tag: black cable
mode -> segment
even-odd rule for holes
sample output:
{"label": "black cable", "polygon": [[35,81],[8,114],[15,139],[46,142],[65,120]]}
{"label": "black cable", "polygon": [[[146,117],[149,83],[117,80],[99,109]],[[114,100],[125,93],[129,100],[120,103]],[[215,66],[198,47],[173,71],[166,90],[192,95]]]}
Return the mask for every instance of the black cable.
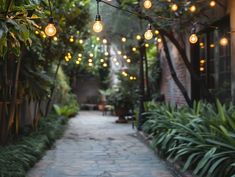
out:
{"label": "black cable", "polygon": [[51,0],[48,0],[49,3],[50,15],[52,18],[52,13]]}

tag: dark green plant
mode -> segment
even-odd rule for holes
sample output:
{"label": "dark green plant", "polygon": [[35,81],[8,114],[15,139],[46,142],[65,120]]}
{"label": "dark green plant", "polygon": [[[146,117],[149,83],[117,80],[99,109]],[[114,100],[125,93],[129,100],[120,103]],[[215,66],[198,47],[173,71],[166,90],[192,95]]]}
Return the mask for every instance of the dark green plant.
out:
{"label": "dark green plant", "polygon": [[67,120],[68,119],[63,118],[59,118],[55,115],[51,115],[46,119],[41,120],[39,128],[37,132],[28,132],[21,136],[20,140],[9,145],[4,147],[0,147],[0,176],[5,177],[25,177],[27,170],[31,168],[42,156],[47,149],[52,145],[55,140],[61,136],[64,130]]}
{"label": "dark green plant", "polygon": [[184,163],[183,170],[189,169],[193,171],[193,174],[203,177],[231,177],[235,172],[235,138],[234,134],[235,130],[235,108],[232,106],[227,106],[221,105],[219,101],[217,101],[217,106],[215,107],[209,104],[199,102],[195,104],[193,109],[187,108],[180,108],[164,105],[158,105],[149,112],[147,114],[148,119],[143,126],[144,131],[150,135],[153,139],[152,145],[157,148],[160,154],[169,159],[173,159],[175,161],[180,161]]}

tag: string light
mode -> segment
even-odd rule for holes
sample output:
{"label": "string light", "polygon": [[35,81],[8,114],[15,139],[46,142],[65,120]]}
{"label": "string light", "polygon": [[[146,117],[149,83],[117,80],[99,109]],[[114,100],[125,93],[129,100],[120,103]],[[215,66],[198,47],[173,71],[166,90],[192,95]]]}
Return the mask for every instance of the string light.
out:
{"label": "string light", "polygon": [[103,39],[102,43],[103,41],[103,44],[107,44],[107,39]]}
{"label": "string light", "polygon": [[127,55],[124,55],[123,58],[126,59],[127,59]]}
{"label": "string light", "polygon": [[81,39],[79,41],[80,44],[83,44],[84,41]]}
{"label": "string light", "polygon": [[141,40],[141,35],[137,35],[136,38],[137,40]]}
{"label": "string light", "polygon": [[127,59],[127,63],[131,63],[131,59]]}
{"label": "string light", "polygon": [[198,36],[194,33],[192,34],[191,34],[189,38],[189,42],[192,44],[196,44],[198,41]]}
{"label": "string light", "polygon": [[93,55],[95,54],[91,53],[89,55],[91,58],[95,56]]}
{"label": "string light", "polygon": [[120,51],[116,52],[120,55],[123,53]]}
{"label": "string light", "polygon": [[72,44],[74,41],[74,37],[72,35],[69,40]]}
{"label": "string light", "polygon": [[228,39],[226,37],[222,37],[220,40],[220,45],[223,46],[227,46],[228,44]]}
{"label": "string light", "polygon": [[55,35],[53,38],[54,41],[58,41],[58,39]]}
{"label": "string light", "polygon": [[136,47],[133,47],[132,50],[134,52],[138,51],[137,50]]}
{"label": "string light", "polygon": [[49,23],[48,24],[45,28],[45,30],[44,30],[46,35],[50,37],[54,37],[52,36],[56,35],[57,30],[54,24],[53,19],[51,16],[49,19]]}
{"label": "string light", "polygon": [[160,39],[159,37],[157,40],[158,43],[161,43],[162,41],[161,37]]}
{"label": "string light", "polygon": [[149,24],[147,30],[144,35],[145,39],[147,40],[151,40],[153,36],[151,24]]}
{"label": "string light", "polygon": [[143,4],[144,8],[146,9],[150,9],[152,6],[152,2],[149,0],[145,0]]}
{"label": "string light", "polygon": [[76,61],[77,66],[79,64],[81,63],[78,61]]}
{"label": "string light", "polygon": [[95,39],[98,41],[100,41],[100,38],[98,37]]}
{"label": "string light", "polygon": [[92,59],[88,59],[88,62],[91,63],[94,61]]}
{"label": "string light", "polygon": [[107,63],[103,63],[103,67],[107,67],[109,65]]}
{"label": "string light", "polygon": [[36,30],[35,33],[37,36],[39,33],[39,31]]}
{"label": "string light", "polygon": [[93,31],[97,33],[100,33],[103,29],[103,25],[101,19],[101,17],[99,13],[99,0],[97,0],[97,14],[95,19],[95,23],[93,25]]}
{"label": "string light", "polygon": [[147,44],[146,42],[145,47],[148,48],[149,46],[148,42]]}
{"label": "string light", "polygon": [[82,54],[80,53],[79,52],[78,57],[82,57]]}
{"label": "string light", "polygon": [[195,12],[197,8],[195,7],[197,6],[194,5],[190,6],[189,10],[192,12]]}
{"label": "string light", "polygon": [[124,42],[126,42],[127,39],[124,37],[122,37],[121,41]]}
{"label": "string light", "polygon": [[216,5],[216,1],[212,0],[212,2],[211,0],[209,4],[210,6],[211,7],[215,7]]}
{"label": "string light", "polygon": [[176,11],[178,10],[178,5],[176,4],[172,4],[171,6],[171,10],[175,12]]}
{"label": "string light", "polygon": [[106,51],[104,55],[107,56],[110,54],[107,52]]}
{"label": "string light", "polygon": [[159,31],[157,30],[155,30],[155,34],[158,35],[159,33]]}
{"label": "string light", "polygon": [[100,59],[100,62],[103,63],[104,61],[104,59]]}

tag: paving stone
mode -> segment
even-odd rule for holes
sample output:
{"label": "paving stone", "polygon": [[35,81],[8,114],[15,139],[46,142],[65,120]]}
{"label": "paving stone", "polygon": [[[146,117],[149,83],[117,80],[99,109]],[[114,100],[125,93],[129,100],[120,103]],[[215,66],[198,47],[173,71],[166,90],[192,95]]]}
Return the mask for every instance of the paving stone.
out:
{"label": "paving stone", "polygon": [[153,151],[137,138],[136,131],[132,129],[130,124],[118,124],[114,123],[117,118],[110,116],[102,116],[102,113],[98,112],[81,112],[77,117],[70,120],[69,125],[62,139],[58,140],[55,145],[54,149],[48,151],[40,162],[39,162],[28,172],[27,177],[173,177],[173,176],[161,160],[156,157]]}

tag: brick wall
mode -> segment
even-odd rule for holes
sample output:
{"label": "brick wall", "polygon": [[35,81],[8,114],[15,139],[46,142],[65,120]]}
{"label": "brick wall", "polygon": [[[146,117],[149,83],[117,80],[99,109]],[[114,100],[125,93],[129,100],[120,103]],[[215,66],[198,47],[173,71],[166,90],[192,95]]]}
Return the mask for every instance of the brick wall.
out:
{"label": "brick wall", "polygon": [[[186,102],[181,92],[178,88],[173,79],[170,72],[167,61],[165,58],[165,56],[162,45],[159,45],[160,59],[162,71],[162,74],[160,87],[160,91],[165,97],[165,101],[169,103],[180,105],[184,105],[187,103]],[[171,59],[178,77],[181,82],[185,87],[188,91],[189,94],[190,86],[190,78],[182,59],[180,58],[177,50],[172,44],[168,43],[169,49],[171,52]]]}

